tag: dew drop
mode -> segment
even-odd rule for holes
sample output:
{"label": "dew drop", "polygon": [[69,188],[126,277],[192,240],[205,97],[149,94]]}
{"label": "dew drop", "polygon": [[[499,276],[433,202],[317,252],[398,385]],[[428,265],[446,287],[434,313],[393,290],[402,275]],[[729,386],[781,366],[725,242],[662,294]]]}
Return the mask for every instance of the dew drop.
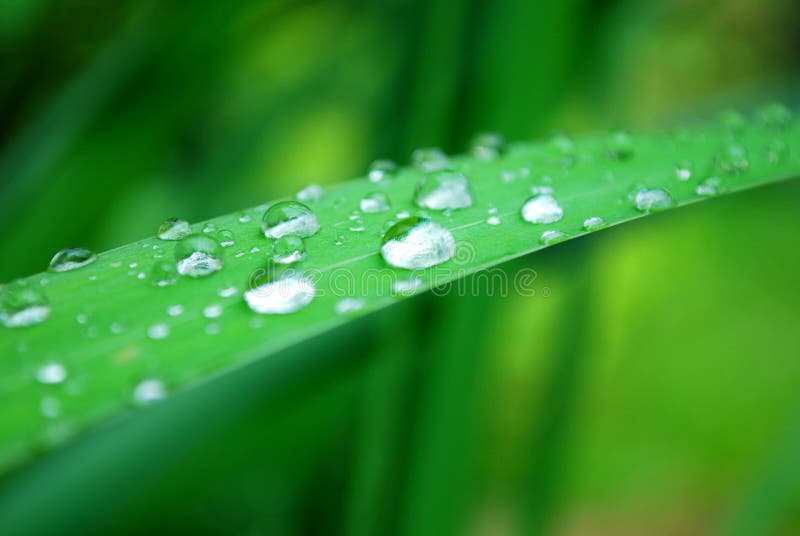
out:
{"label": "dew drop", "polygon": [[364,221],[359,217],[351,217],[350,220],[349,230],[352,232],[363,232],[366,228]]}
{"label": "dew drop", "polygon": [[353,298],[344,298],[338,302],[335,306],[335,312],[340,315],[352,313],[363,309],[365,305],[365,301],[363,299]]}
{"label": "dew drop", "polygon": [[787,143],[780,139],[775,139],[770,141],[767,147],[767,159],[770,164],[776,164],[783,160],[789,154],[789,148]]}
{"label": "dew drop", "polygon": [[500,218],[494,215],[491,215],[486,221],[487,224],[494,226],[500,225],[502,223],[501,222]]}
{"label": "dew drop", "polygon": [[440,148],[431,147],[429,148],[420,148],[413,151],[412,156],[412,161],[415,167],[423,171],[429,172],[442,170],[450,168],[450,162],[446,154]]}
{"label": "dew drop", "polygon": [[617,131],[610,134],[607,140],[607,149],[611,157],[618,160],[626,160],[633,156],[634,150],[634,144],[632,136],[628,133],[624,131]]}
{"label": "dew drop", "polygon": [[557,222],[563,217],[563,210],[554,197],[547,194],[542,194],[534,197],[527,201],[522,208],[521,213],[524,220],[536,224],[545,224]]}
{"label": "dew drop", "polygon": [[203,233],[209,234],[214,232],[217,230],[215,225],[208,223],[210,224],[206,224],[202,230]]}
{"label": "dew drop", "polygon": [[550,186],[542,185],[535,185],[530,188],[531,193],[534,195],[541,195],[545,194],[548,195],[552,195],[554,189]]}
{"label": "dew drop", "polygon": [[157,232],[157,237],[162,240],[171,241],[179,240],[191,234],[192,233],[189,222],[185,220],[177,218],[169,218],[162,223]]}
{"label": "dew drop", "polygon": [[133,400],[136,405],[147,405],[166,399],[167,391],[166,387],[162,381],[157,379],[145,379],[138,383],[134,389],[133,394]]}
{"label": "dew drop", "polygon": [[165,287],[173,285],[177,282],[178,276],[175,265],[166,261],[160,261],[155,263],[151,271],[150,277],[153,285],[159,287]]}
{"label": "dew drop", "polygon": [[413,278],[406,280],[400,280],[396,281],[393,285],[393,293],[400,295],[407,296],[413,295],[415,293],[422,287],[423,282],[418,278]]}
{"label": "dew drop", "polygon": [[207,276],[223,269],[223,249],[217,241],[209,236],[198,234],[193,234],[184,238],[176,245],[175,252],[177,262],[176,267],[179,274],[195,278]]}
{"label": "dew drop", "polygon": [[66,380],[67,376],[67,370],[62,364],[53,362],[42,365],[36,370],[36,379],[39,383],[51,385],[59,384]]}
{"label": "dew drop", "polygon": [[43,291],[23,280],[16,280],[0,288],[0,322],[8,328],[26,327],[43,322],[50,316],[51,309]]}
{"label": "dew drop", "polygon": [[239,290],[235,287],[231,286],[225,288],[218,291],[218,295],[223,298],[228,298],[234,296],[238,291]]}
{"label": "dew drop", "polygon": [[167,309],[167,314],[170,316],[180,316],[182,315],[184,310],[183,305],[177,304],[179,305],[170,305]]}
{"label": "dew drop", "polygon": [[690,161],[681,161],[676,165],[675,170],[675,176],[678,180],[683,181],[688,181],[692,176],[692,171],[693,167]]}
{"label": "dew drop", "polygon": [[226,230],[220,230],[216,235],[217,240],[219,241],[221,246],[225,248],[235,245],[234,236],[233,232]]}
{"label": "dew drop", "polygon": [[219,304],[213,304],[208,306],[203,309],[203,316],[206,318],[211,319],[220,317],[223,313],[223,307]]}
{"label": "dew drop", "polygon": [[541,234],[540,239],[541,243],[548,246],[562,242],[570,238],[571,236],[559,230],[546,230]]}
{"label": "dew drop", "polygon": [[46,396],[41,399],[40,406],[39,404],[41,415],[48,419],[57,419],[61,414],[61,403],[55,396]]}
{"label": "dew drop", "polygon": [[662,211],[670,208],[675,205],[675,200],[666,190],[660,189],[648,189],[644,188],[636,192],[634,196],[634,204],[636,209],[644,213],[649,213]]}
{"label": "dew drop", "polygon": [[148,327],[147,332],[148,337],[155,340],[159,340],[164,339],[169,336],[170,330],[168,325],[163,323],[159,323]]}
{"label": "dew drop", "polygon": [[718,195],[722,182],[719,177],[714,176],[707,179],[700,184],[696,186],[695,193],[699,196],[708,197]]}
{"label": "dew drop", "polygon": [[607,225],[606,221],[600,216],[592,216],[585,219],[583,223],[583,229],[588,232],[594,231],[602,228]]}
{"label": "dew drop", "polygon": [[717,163],[722,170],[729,174],[737,175],[745,172],[749,167],[749,160],[747,151],[743,146],[736,144],[729,144],[720,151],[717,155]]}
{"label": "dew drop", "polygon": [[292,234],[288,234],[280,237],[273,243],[273,260],[280,264],[292,264],[303,260],[306,256],[306,248],[303,239],[296,235]]}
{"label": "dew drop", "polygon": [[286,235],[293,234],[303,238],[309,237],[317,233],[319,229],[319,223],[314,213],[308,206],[296,201],[283,201],[271,206],[264,214],[262,222],[262,230],[267,238],[279,238]]}
{"label": "dew drop", "polygon": [[287,314],[295,312],[310,304],[316,294],[316,288],[312,280],[299,274],[288,272],[276,280],[248,290],[244,293],[244,298],[251,310],[259,314]]}
{"label": "dew drop", "polygon": [[84,248],[67,248],[56,253],[50,262],[49,266],[49,270],[55,272],[64,272],[74,270],[92,263],[97,259],[96,253]]}
{"label": "dew drop", "polygon": [[340,246],[344,244],[346,241],[346,239],[344,235],[340,234],[337,237],[335,244],[336,246]]}
{"label": "dew drop", "polygon": [[423,177],[417,184],[414,195],[414,200],[417,206],[434,210],[460,209],[472,206],[473,202],[469,181],[461,172],[450,170],[444,170],[431,173]]}
{"label": "dew drop", "polygon": [[324,194],[324,189],[320,185],[316,184],[311,184],[299,191],[295,196],[297,200],[303,203],[314,203],[319,202],[323,198]]}
{"label": "dew drop", "polygon": [[386,159],[380,159],[374,161],[370,166],[368,174],[369,180],[374,183],[378,183],[389,180],[397,173],[397,166],[394,161]]}
{"label": "dew drop", "polygon": [[379,213],[387,211],[391,208],[390,200],[386,194],[381,192],[374,192],[364,196],[360,202],[360,208],[363,213]]}
{"label": "dew drop", "polygon": [[504,138],[499,133],[480,133],[473,138],[470,147],[471,154],[480,160],[487,161],[493,160],[506,152],[507,148]]}
{"label": "dew drop", "polygon": [[385,261],[393,267],[412,270],[428,268],[442,263],[454,257],[456,247],[455,240],[451,232],[444,227],[427,219],[415,217],[402,220],[395,224],[384,234],[381,247],[381,253]]}
{"label": "dew drop", "polygon": [[252,220],[251,216],[245,213],[243,213],[239,215],[238,220],[240,224],[248,223]]}

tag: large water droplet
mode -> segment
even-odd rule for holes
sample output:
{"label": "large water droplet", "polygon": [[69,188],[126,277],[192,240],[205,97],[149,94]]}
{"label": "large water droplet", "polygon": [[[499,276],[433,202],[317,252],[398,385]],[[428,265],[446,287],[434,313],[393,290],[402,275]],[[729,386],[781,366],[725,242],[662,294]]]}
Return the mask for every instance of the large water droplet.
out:
{"label": "large water droplet", "polygon": [[42,366],[37,369],[36,376],[37,381],[43,384],[61,384],[67,377],[67,370],[62,364],[53,362],[42,365]]}
{"label": "large water droplet", "polygon": [[308,206],[296,201],[283,201],[272,206],[265,212],[262,222],[262,230],[267,238],[279,238],[286,235],[293,234],[303,238],[313,236],[319,229],[319,223],[314,213]]}
{"label": "large water droplet", "polygon": [[648,189],[644,188],[635,193],[634,198],[634,202],[635,208],[641,212],[648,213],[656,212],[668,209],[675,205],[675,200],[666,190],[660,189]]}
{"label": "large water droplet", "polygon": [[432,172],[420,179],[415,189],[414,200],[418,207],[434,210],[456,209],[469,207],[473,204],[473,200],[469,182],[463,174],[457,171],[449,170]]}
{"label": "large water droplet", "polygon": [[50,314],[51,310],[44,293],[38,288],[23,280],[16,280],[0,288],[0,322],[7,327],[13,328],[30,326],[45,321]]}
{"label": "large water droplet", "polygon": [[385,261],[390,265],[394,267],[412,270],[428,268],[442,263],[450,259],[454,256],[456,248],[455,240],[451,232],[444,227],[427,219],[416,217],[402,220],[391,227],[385,234],[382,241],[381,253]]}
{"label": "large water droplet", "polygon": [[472,155],[481,160],[487,161],[492,160],[505,153],[507,148],[504,138],[499,133],[480,133],[473,138],[470,147],[470,151]]}
{"label": "large water droplet", "polygon": [[133,400],[136,405],[147,405],[166,399],[167,391],[166,387],[162,381],[157,379],[145,379],[135,386],[133,393]]}
{"label": "large water droplet", "polygon": [[602,217],[598,216],[593,216],[585,219],[583,223],[583,229],[588,232],[594,231],[602,228],[606,226],[606,221]]}
{"label": "large water droplet", "polygon": [[545,224],[557,222],[563,217],[563,209],[552,195],[542,194],[534,197],[525,203],[521,211],[523,219],[529,222],[537,224]]}
{"label": "large water droplet", "polygon": [[68,248],[57,252],[50,262],[49,266],[49,270],[55,272],[64,272],[74,270],[92,263],[97,259],[96,253],[84,248]]}
{"label": "large water droplet", "polygon": [[365,195],[360,202],[360,209],[365,213],[378,213],[388,211],[391,207],[390,201],[387,195],[381,192],[375,192]]}
{"label": "large water droplet", "polygon": [[299,191],[296,195],[296,199],[301,202],[306,203],[312,203],[319,202],[322,198],[324,194],[323,188],[319,185],[315,184],[311,184]]}
{"label": "large water droplet", "polygon": [[415,167],[423,171],[429,172],[447,169],[450,168],[450,162],[446,154],[439,148],[432,147],[430,148],[419,148],[412,152],[412,161]]}
{"label": "large water droplet", "polygon": [[376,183],[391,179],[397,173],[397,165],[392,160],[384,159],[380,159],[374,161],[370,166],[368,174],[368,177],[371,182]]}
{"label": "large water droplet", "polygon": [[177,218],[169,218],[162,223],[158,230],[157,235],[159,239],[163,240],[172,241],[179,240],[191,234],[192,233],[189,222],[185,220]]}
{"label": "large water droplet", "polygon": [[287,314],[295,312],[310,304],[316,294],[316,288],[312,280],[297,273],[288,272],[281,277],[274,281],[252,288],[244,293],[244,298],[250,308],[255,312],[261,314]]}
{"label": "large water droplet", "polygon": [[611,157],[620,160],[626,160],[633,156],[634,150],[634,144],[632,136],[628,133],[624,131],[617,131],[610,134],[607,140],[607,149]]}
{"label": "large water droplet", "polygon": [[290,264],[298,262],[302,260],[306,257],[306,248],[303,239],[296,235],[291,234],[280,237],[276,240],[273,246],[273,260],[280,264]]}
{"label": "large water droplet", "polygon": [[540,238],[540,242],[545,245],[549,246],[557,243],[562,242],[570,238],[571,236],[559,230],[546,230],[541,234]]}
{"label": "large water droplet", "polygon": [[223,248],[216,240],[206,235],[194,234],[184,238],[176,245],[175,252],[177,263],[176,267],[179,274],[196,278],[207,276],[223,268]]}

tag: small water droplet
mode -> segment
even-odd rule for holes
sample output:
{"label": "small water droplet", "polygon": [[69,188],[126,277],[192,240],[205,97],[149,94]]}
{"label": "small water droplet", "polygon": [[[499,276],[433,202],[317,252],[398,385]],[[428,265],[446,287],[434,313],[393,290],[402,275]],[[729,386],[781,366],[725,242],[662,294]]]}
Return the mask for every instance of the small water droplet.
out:
{"label": "small water droplet", "polygon": [[233,232],[229,230],[221,230],[215,235],[221,246],[225,248],[235,245],[234,236]]}
{"label": "small water droplet", "polygon": [[407,280],[399,280],[393,283],[393,293],[404,296],[409,296],[414,294],[422,287],[423,283],[420,279],[416,278],[412,278]]}
{"label": "small water droplet", "polygon": [[758,114],[759,121],[766,126],[777,129],[783,129],[791,124],[793,117],[792,110],[780,102],[771,102],[759,109]]}
{"label": "small water droplet", "polygon": [[340,233],[337,237],[335,244],[336,246],[340,246],[344,244],[346,240],[345,236],[341,234]]}
{"label": "small water droplet", "polygon": [[660,189],[648,189],[644,188],[636,192],[634,196],[634,202],[635,208],[641,212],[648,213],[657,212],[672,208],[675,204],[675,200],[666,190]]}
{"label": "small water droplet", "polygon": [[772,139],[767,146],[767,159],[770,164],[777,164],[787,157],[789,153],[789,147],[787,143],[780,139]]}
{"label": "small water droplet", "polygon": [[189,222],[185,220],[177,218],[169,218],[162,223],[157,232],[157,237],[162,240],[171,241],[179,240],[191,234],[192,233]]}
{"label": "small water droplet", "polygon": [[220,333],[221,329],[218,323],[210,323],[204,327],[204,332],[208,335],[216,335]]}
{"label": "small water droplet", "polygon": [[625,160],[631,158],[634,152],[634,144],[632,136],[628,133],[624,131],[617,131],[610,134],[607,140],[607,149],[611,157],[618,160]]}
{"label": "small water droplet", "polygon": [[249,223],[252,219],[250,215],[245,213],[243,213],[239,215],[238,220],[240,224]]}
{"label": "small water droplet", "polygon": [[237,294],[238,290],[236,287],[232,286],[221,289],[221,290],[218,291],[218,296],[225,298],[231,297]]}
{"label": "small water droplet", "polygon": [[335,312],[340,315],[352,313],[360,310],[364,308],[366,302],[362,299],[354,298],[345,298],[336,303]]}
{"label": "small water droplet", "polygon": [[369,180],[374,183],[378,183],[383,181],[390,180],[397,172],[397,165],[392,160],[384,159],[380,159],[374,161],[370,166],[368,174]]}
{"label": "small water droplet", "polygon": [[363,232],[366,228],[364,221],[360,217],[356,216],[350,218],[350,222],[349,229],[352,232]]}
{"label": "small water droplet", "polygon": [[409,211],[405,210],[399,212],[394,216],[399,219],[405,219],[410,217],[410,215]]}
{"label": "small water droplet", "polygon": [[522,208],[521,212],[523,219],[529,222],[537,224],[547,224],[559,221],[563,216],[563,210],[555,198],[547,194],[540,194],[528,200]]}
{"label": "small water droplet", "polygon": [[174,304],[176,305],[171,305],[167,307],[167,314],[172,317],[174,317],[179,316],[183,314],[185,310],[183,306],[179,304]]}
{"label": "small water droplet", "polygon": [[209,234],[215,232],[217,229],[215,225],[213,224],[209,223],[207,224],[206,224],[202,230],[203,233]]}
{"label": "small water droplet", "polygon": [[530,189],[532,195],[552,195],[553,191],[552,186],[538,185],[533,185]]}
{"label": "small water droplet", "polygon": [[607,225],[606,221],[601,217],[597,216],[593,216],[585,219],[583,223],[583,229],[589,232],[597,230],[602,228]]}
{"label": "small water droplet", "polygon": [[412,161],[415,167],[423,171],[429,172],[442,170],[450,168],[450,161],[446,154],[439,148],[432,147],[428,148],[419,148],[412,152]]}
{"label": "small water droplet", "polygon": [[53,272],[64,272],[74,270],[92,263],[97,259],[96,253],[84,248],[67,248],[56,253],[50,262],[49,266],[49,270]]}
{"label": "small water droplet", "polygon": [[382,240],[381,253],[385,261],[391,266],[411,270],[428,268],[442,263],[454,257],[456,247],[455,240],[451,232],[444,227],[427,219],[415,217],[399,221],[386,232]]}
{"label": "small water droplet", "polygon": [[433,172],[423,177],[417,184],[414,195],[414,200],[418,207],[434,210],[459,209],[472,206],[473,202],[469,181],[461,172],[450,170]]}
{"label": "small water droplet", "polygon": [[176,245],[175,254],[177,262],[176,267],[179,274],[195,278],[207,276],[223,268],[223,249],[217,241],[209,236],[198,234],[193,234],[184,238]]}
{"label": "small water droplet", "polygon": [[44,396],[40,402],[40,411],[43,416],[48,419],[57,419],[61,414],[61,403],[55,396]]}
{"label": "small water droplet", "polygon": [[559,230],[546,230],[541,234],[540,239],[541,243],[548,246],[562,242],[570,238],[571,236]]}
{"label": "small water droplet", "polygon": [[390,200],[386,194],[381,192],[375,192],[365,195],[360,202],[360,209],[365,213],[379,213],[387,211],[391,208]]}
{"label": "small water droplet", "polygon": [[678,163],[675,168],[675,176],[678,180],[683,181],[687,181],[692,178],[693,171],[693,167],[690,161],[685,160]]}
{"label": "small water droplet", "polygon": [[172,285],[177,282],[178,276],[175,265],[166,261],[158,261],[154,265],[150,273],[152,284],[158,287],[164,287]]}
{"label": "small water droplet", "polygon": [[490,225],[499,225],[502,223],[498,217],[496,216],[490,216],[486,219],[486,223]]}
{"label": "small water droplet", "polygon": [[722,170],[729,174],[737,175],[745,172],[749,167],[749,160],[747,151],[743,146],[736,144],[728,144],[717,155],[717,164]]}
{"label": "small water droplet", "polygon": [[221,316],[223,312],[223,307],[219,304],[213,304],[208,306],[203,309],[203,316],[210,319],[217,318]]}
{"label": "small water droplet", "polygon": [[136,405],[148,405],[163,400],[167,395],[167,388],[161,380],[151,378],[143,380],[136,385],[133,392],[133,400]]}
{"label": "small water droplet", "polygon": [[576,150],[574,140],[568,134],[562,133],[554,133],[548,141],[548,146],[549,150],[559,156],[563,157],[572,158]]}
{"label": "small water droplet", "polygon": [[282,236],[275,241],[273,245],[273,260],[280,264],[290,264],[298,262],[302,260],[306,257],[306,248],[303,239],[296,235],[291,234]]}
{"label": "small water droplet", "polygon": [[471,154],[480,160],[487,161],[495,159],[506,152],[507,148],[504,138],[499,133],[480,133],[473,138],[470,147]]}
{"label": "small water droplet", "polygon": [[0,288],[0,322],[7,327],[13,328],[30,326],[45,321],[51,313],[51,309],[43,291],[23,280],[16,280]]}
{"label": "small water droplet", "polygon": [[708,178],[696,187],[695,192],[698,196],[713,196],[718,195],[719,191],[722,184],[722,180],[718,177],[714,176]]}
{"label": "small water droplet", "polygon": [[317,233],[319,229],[319,223],[314,213],[308,206],[296,201],[283,201],[272,206],[263,214],[262,229],[267,238],[279,238],[286,235],[293,234],[303,238],[309,237]]}
{"label": "small water droplet", "polygon": [[316,294],[316,288],[312,280],[298,273],[288,272],[276,280],[248,290],[244,293],[244,298],[251,310],[260,314],[287,314],[295,312],[310,304]]}
{"label": "small water droplet", "polygon": [[324,189],[320,185],[316,184],[311,184],[300,190],[296,195],[296,199],[303,203],[314,203],[319,202],[323,198],[324,194]]}
{"label": "small water droplet", "polygon": [[124,332],[126,327],[122,324],[118,322],[112,322],[109,327],[110,332],[113,334],[120,334]]}
{"label": "small water droplet", "polygon": [[170,330],[169,326],[163,323],[159,323],[148,327],[147,332],[148,337],[155,340],[159,340],[164,339],[169,336]]}
{"label": "small water droplet", "polygon": [[61,363],[52,362],[43,365],[36,370],[36,379],[39,383],[51,385],[59,384],[66,380],[67,376],[67,370]]}

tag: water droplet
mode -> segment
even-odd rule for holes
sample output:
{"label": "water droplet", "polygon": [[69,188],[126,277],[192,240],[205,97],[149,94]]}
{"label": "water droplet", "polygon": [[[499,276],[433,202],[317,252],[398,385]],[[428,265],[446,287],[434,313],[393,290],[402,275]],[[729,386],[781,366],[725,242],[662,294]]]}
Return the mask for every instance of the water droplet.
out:
{"label": "water droplet", "polygon": [[354,312],[358,311],[364,308],[366,302],[362,299],[354,298],[345,298],[336,303],[335,312],[340,315],[348,314]]}
{"label": "water droplet", "polygon": [[306,203],[315,203],[320,201],[323,197],[324,193],[324,189],[320,185],[316,184],[311,184],[299,191],[296,195],[296,199],[301,202]]}
{"label": "water droplet", "polygon": [[282,236],[275,241],[273,247],[273,260],[280,264],[290,264],[298,262],[302,260],[306,257],[306,248],[303,239],[296,235],[291,234]]}
{"label": "water droplet", "polygon": [[634,196],[634,202],[635,208],[641,212],[648,213],[656,212],[668,209],[675,205],[675,200],[666,190],[660,189],[648,189],[644,188],[636,192]]}
{"label": "water droplet", "polygon": [[185,309],[182,305],[178,304],[174,305],[172,305],[167,307],[167,314],[172,317],[179,316],[183,314]]}
{"label": "water droplet", "polygon": [[429,172],[442,170],[450,168],[450,162],[446,154],[439,148],[432,147],[430,148],[419,148],[412,152],[412,161],[415,167],[423,171]]}
{"label": "water droplet", "polygon": [[472,155],[481,160],[487,161],[495,159],[506,152],[507,148],[504,138],[499,133],[479,133],[472,141],[470,147],[470,151]]}
{"label": "water droplet", "polygon": [[43,291],[23,280],[16,280],[0,288],[0,322],[7,327],[13,328],[30,326],[45,321],[50,314],[51,310]]}
{"label": "water droplet", "polygon": [[442,263],[454,257],[456,247],[455,240],[451,232],[444,227],[427,219],[415,217],[399,221],[386,232],[382,240],[381,253],[385,261],[391,266],[411,270],[428,268]]}
{"label": "water droplet", "polygon": [[790,108],[779,102],[771,102],[762,107],[758,112],[759,121],[766,126],[778,129],[786,128],[791,122],[793,118],[793,114]]}
{"label": "water droplet", "polygon": [[785,159],[789,152],[789,147],[787,143],[780,139],[774,139],[769,142],[767,148],[767,159],[769,163],[776,164]]}
{"label": "water droplet", "polygon": [[168,325],[163,323],[159,323],[148,327],[147,332],[148,337],[155,340],[159,340],[164,339],[169,336],[170,330]]}
{"label": "water droplet", "polygon": [[747,151],[743,146],[736,144],[729,144],[720,151],[717,155],[717,164],[722,170],[729,174],[740,174],[746,171],[749,167],[749,160]]}
{"label": "water droplet", "polygon": [[675,170],[675,176],[678,180],[683,181],[688,181],[692,176],[692,171],[693,167],[690,161],[681,161],[676,165]]}
{"label": "water droplet", "polygon": [[267,238],[279,238],[286,235],[293,234],[303,238],[313,236],[319,229],[319,223],[314,213],[308,206],[296,201],[283,201],[272,206],[263,214],[262,229]]}
{"label": "water droplet", "polygon": [[350,218],[349,230],[352,232],[363,232],[366,228],[364,221],[360,217]]}
{"label": "water droplet", "polygon": [[147,405],[166,399],[167,391],[166,387],[162,381],[157,379],[145,379],[136,385],[133,392],[133,400],[136,405]]}
{"label": "water droplet", "polygon": [[431,173],[421,178],[415,189],[414,200],[418,207],[434,210],[456,209],[470,207],[473,203],[469,182],[463,174],[457,171],[445,170]]}
{"label": "water droplet", "polygon": [[204,332],[208,335],[215,335],[219,334],[221,330],[219,324],[215,323],[210,323],[204,327]]}
{"label": "water droplet", "polygon": [[593,216],[585,219],[583,223],[583,229],[589,232],[597,230],[602,228],[607,225],[606,221],[601,217],[597,216]]}
{"label": "water droplet", "polygon": [[36,370],[36,380],[43,384],[49,384],[49,385],[62,383],[67,377],[67,370],[62,364],[53,362],[43,365]]}
{"label": "water droplet", "polygon": [[208,306],[203,309],[203,316],[210,319],[217,318],[221,316],[223,312],[223,307],[219,304],[213,304]]}
{"label": "water droplet", "polygon": [[40,402],[40,411],[43,416],[48,419],[57,419],[61,414],[61,403],[55,396],[44,396]]}
{"label": "water droplet", "polygon": [[220,243],[221,246],[225,248],[235,245],[234,236],[233,232],[226,230],[220,230],[216,235],[216,237]]}
{"label": "water droplet", "polygon": [[244,298],[250,308],[255,312],[261,314],[287,314],[295,312],[308,305],[314,298],[316,291],[314,282],[298,273],[288,272],[276,280],[248,290],[244,293]]}
{"label": "water droplet", "polygon": [[554,189],[550,186],[539,185],[535,185],[530,188],[531,193],[534,195],[552,195]]}
{"label": "water droplet", "polygon": [[554,197],[547,194],[543,194],[534,197],[525,203],[521,211],[523,219],[529,222],[537,224],[545,224],[557,222],[563,217],[563,210]]}
{"label": "water droplet", "polygon": [[336,246],[340,246],[344,244],[346,240],[344,235],[340,235],[342,234],[338,235],[335,244]]}
{"label": "water droplet", "polygon": [[412,278],[407,280],[400,280],[396,281],[393,285],[393,293],[400,295],[409,296],[414,294],[422,287],[423,283],[420,279],[416,278]]}
{"label": "water droplet", "polygon": [[169,218],[162,223],[158,230],[157,235],[159,239],[163,240],[172,241],[179,240],[191,234],[192,233],[189,222],[185,220],[177,218]]}
{"label": "water droplet", "polygon": [[218,291],[218,295],[223,298],[226,298],[234,296],[238,291],[239,290],[235,287],[231,286],[222,289]]}
{"label": "water droplet", "polygon": [[494,226],[500,225],[501,221],[499,217],[492,215],[486,221],[487,224]]}
{"label": "water droplet", "polygon": [[179,274],[195,278],[207,276],[223,268],[223,249],[217,241],[209,236],[198,234],[193,234],[181,240],[175,248],[175,252],[177,263],[176,267]]}
{"label": "water droplet", "polygon": [[571,236],[559,230],[546,230],[541,234],[540,239],[541,243],[548,246],[562,242],[570,238]]}
{"label": "water droplet", "polygon": [[96,253],[84,248],[67,248],[56,253],[50,262],[49,266],[49,270],[55,272],[64,272],[74,270],[92,263],[97,259]]}
{"label": "water droplet", "polygon": [[708,178],[696,187],[695,192],[698,196],[714,196],[719,193],[722,182],[719,177],[714,176]]}
{"label": "water droplet", "polygon": [[251,216],[245,213],[242,213],[239,217],[238,219],[239,223],[248,223],[252,220]]}
{"label": "water droplet", "polygon": [[206,224],[202,230],[203,233],[209,234],[214,232],[217,230],[215,225],[214,225],[210,223]]}
{"label": "water droplet", "polygon": [[360,202],[360,209],[365,213],[378,213],[388,211],[391,207],[389,198],[385,193],[379,192],[374,192],[364,196]]}
{"label": "water droplet", "polygon": [[374,161],[370,166],[368,176],[369,180],[374,183],[378,183],[386,180],[390,180],[397,172],[397,165],[392,160],[384,159],[380,159]]}
{"label": "water droplet", "polygon": [[624,131],[617,131],[612,133],[611,133],[607,140],[607,149],[611,157],[618,160],[626,160],[633,156],[634,150],[634,144],[632,136],[628,133]]}
{"label": "water droplet", "polygon": [[409,211],[405,210],[399,212],[394,216],[399,219],[405,219],[410,217],[410,215]]}
{"label": "water droplet", "polygon": [[151,275],[152,284],[158,287],[164,287],[172,285],[176,283],[178,278],[175,265],[166,261],[160,261],[155,263],[151,271]]}

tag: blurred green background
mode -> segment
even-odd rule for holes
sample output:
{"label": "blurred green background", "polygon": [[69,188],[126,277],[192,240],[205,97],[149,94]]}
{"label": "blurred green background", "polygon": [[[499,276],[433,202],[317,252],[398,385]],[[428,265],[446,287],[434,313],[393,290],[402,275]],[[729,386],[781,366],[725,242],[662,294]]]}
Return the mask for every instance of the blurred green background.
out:
{"label": "blurred green background", "polygon": [[[581,239],[506,265],[505,270],[534,267],[540,292],[534,297],[420,297],[276,357],[294,381],[277,385],[265,366],[254,365],[126,420],[106,426],[0,480],[0,491],[35,531],[63,534],[171,532],[249,534],[466,534],[470,535],[795,534],[800,532],[800,262],[796,235],[800,185],[792,182],[691,207]],[[363,175],[370,160],[387,156],[405,164],[413,147],[434,145],[459,153],[476,131],[495,130],[515,141],[563,130],[578,133],[616,128],[654,128],[710,116],[724,106],[748,108],[764,99],[780,99],[797,109],[800,60],[800,6],[791,0],[525,1],[412,0],[305,2],[236,0],[188,3],[3,0],[0,6],[0,236],[0,282],[41,270],[59,248],[76,245],[102,251],[151,234],[166,216],[180,216],[195,221],[291,194],[309,183],[329,184]]]}

